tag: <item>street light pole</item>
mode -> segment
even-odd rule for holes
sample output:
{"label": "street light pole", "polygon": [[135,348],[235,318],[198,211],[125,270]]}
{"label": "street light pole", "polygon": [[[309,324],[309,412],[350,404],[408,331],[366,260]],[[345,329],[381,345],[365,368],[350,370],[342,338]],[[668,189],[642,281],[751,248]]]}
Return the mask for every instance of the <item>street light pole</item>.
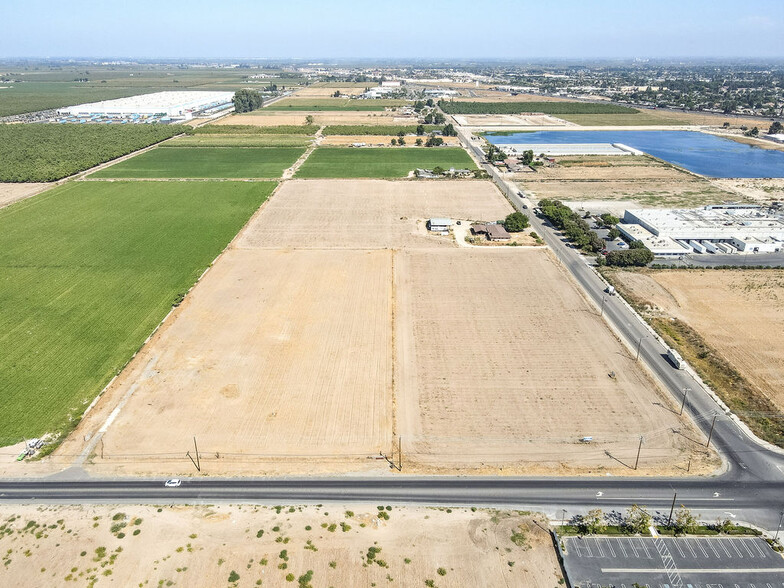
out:
{"label": "street light pole", "polygon": [[641,344],[644,337],[645,339],[645,335],[642,335],[640,338],[638,343],[636,357],[635,361],[638,361],[639,359],[641,347]]}
{"label": "street light pole", "polygon": [[640,436],[638,450],[634,468],[634,470],[637,470],[640,456],[641,448],[643,441],[643,436]]}
{"label": "street light pole", "polygon": [[782,526],[782,522],[784,519],[784,510],[783,510],[780,518],[776,534],[774,538],[774,542],[778,542],[778,536]]}
{"label": "street light pole", "polygon": [[684,389],[682,402],[679,415],[680,414],[681,416],[683,413],[684,408],[687,395],[688,391],[690,391],[690,388],[686,387]]}
{"label": "street light pole", "polygon": [[714,430],[715,424],[717,418],[717,414],[714,414],[714,416],[709,435],[706,445],[706,447],[709,447],[712,436]]}
{"label": "street light pole", "polygon": [[602,302],[601,310],[600,315],[601,318],[603,316],[603,312],[604,306],[606,302],[606,297],[603,297]]}

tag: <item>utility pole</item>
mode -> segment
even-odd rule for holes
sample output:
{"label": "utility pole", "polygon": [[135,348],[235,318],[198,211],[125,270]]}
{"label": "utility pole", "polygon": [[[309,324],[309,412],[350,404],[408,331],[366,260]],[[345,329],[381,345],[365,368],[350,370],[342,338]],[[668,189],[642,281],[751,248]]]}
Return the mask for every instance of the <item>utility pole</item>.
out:
{"label": "utility pole", "polygon": [[690,391],[690,388],[686,387],[685,386],[683,393],[683,397],[679,415],[680,414],[681,416],[683,413],[684,408],[687,395],[688,391]]}
{"label": "utility pole", "polygon": [[714,430],[715,424],[717,418],[717,414],[714,414],[714,416],[709,435],[706,445],[706,447],[709,447],[712,436]]}
{"label": "utility pole", "polygon": [[562,527],[565,526],[565,516],[567,511],[566,509],[562,509]]}
{"label": "utility pole", "polygon": [[641,447],[643,443],[643,436],[640,436],[638,450],[634,468],[634,471],[638,469],[639,458],[640,458]]}
{"label": "utility pole", "polygon": [[402,471],[402,437],[398,436],[398,471]]}
{"label": "utility pole", "polygon": [[671,509],[669,514],[667,526],[669,527],[671,524],[675,504],[677,496],[677,493],[674,493],[673,501],[672,502]]}
{"label": "utility pole", "polygon": [[782,526],[782,520],[784,520],[784,510],[783,510],[780,518],[776,534],[774,538],[774,542],[778,542],[778,536]]}
{"label": "utility pole", "polygon": [[[190,459],[198,471],[200,472],[200,458],[197,445],[195,435],[193,439],[194,440],[194,444],[196,456],[196,460],[191,456],[189,450],[185,455]],[[217,453],[215,457],[219,457]]]}

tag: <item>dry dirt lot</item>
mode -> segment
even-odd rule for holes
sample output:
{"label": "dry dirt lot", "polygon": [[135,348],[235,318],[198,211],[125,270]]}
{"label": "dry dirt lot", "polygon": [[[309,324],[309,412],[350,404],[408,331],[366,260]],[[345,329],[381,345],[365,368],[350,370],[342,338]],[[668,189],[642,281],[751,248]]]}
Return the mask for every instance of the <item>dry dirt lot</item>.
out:
{"label": "dry dirt lot", "polygon": [[512,176],[518,184],[533,195],[534,199],[548,198],[576,202],[602,200],[609,201],[614,200],[633,201],[640,207],[689,207],[741,200],[737,194],[720,188],[714,183],[648,157],[625,156],[611,157],[586,156],[582,157],[570,156],[557,159],[555,167],[541,167],[536,173],[518,174]]}
{"label": "dry dirt lot", "polygon": [[327,86],[312,86],[304,87],[296,91],[290,98],[328,98],[333,97],[335,92],[339,91],[342,96],[358,96],[364,93],[369,84],[362,84],[351,86],[345,86],[333,85]]}
{"label": "dry dirt lot", "polygon": [[[392,454],[402,435],[405,472],[540,473],[629,473],[640,433],[647,438],[639,474],[679,474],[691,456],[693,473],[709,471],[717,463],[692,450],[700,436],[676,417],[670,404],[632,360],[547,251],[517,247],[458,247],[453,237],[427,234],[423,219],[435,216],[484,221],[503,218],[512,208],[489,181],[290,180],[278,189],[53,457],[54,464],[83,453],[88,443],[97,443],[86,466],[91,473],[181,475],[195,472],[186,455],[197,437],[203,473],[214,475],[390,471],[378,453]],[[584,434],[596,438],[592,445],[577,442]]]}
{"label": "dry dirt lot", "polygon": [[[238,587],[265,586],[424,586],[427,579],[440,588],[471,586],[502,586],[526,588],[551,588],[560,585],[561,573],[543,518],[506,511],[456,509],[394,508],[384,511],[390,520],[379,519],[376,507],[331,504],[325,507],[205,506],[47,506],[17,505],[0,507],[0,526],[12,531],[1,536],[4,586],[172,586],[209,587],[233,585]],[[311,570],[311,582],[296,583]],[[379,550],[368,560],[370,547]]]}
{"label": "dry dirt lot", "polygon": [[475,115],[453,115],[456,122],[462,126],[486,127],[501,126],[574,126],[573,124],[550,115],[504,115],[479,114]]}
{"label": "dry dirt lot", "polygon": [[[658,390],[577,291],[548,250],[471,248],[462,250],[414,251],[399,255],[396,262],[399,323],[410,323],[411,329],[398,329],[396,381],[399,411],[398,422],[409,460],[428,468],[502,468],[504,472],[545,471],[560,473],[581,470],[617,469],[620,464],[607,459],[606,451],[625,464],[633,464],[640,434],[646,438],[642,467],[676,472],[698,450],[697,445],[670,431],[683,426],[664,393]],[[594,436],[593,444],[579,443],[582,436]]]}
{"label": "dry dirt lot", "polygon": [[[179,309],[175,320],[169,322],[118,379],[111,393],[116,399],[131,395],[104,436],[95,466],[129,467],[136,471],[185,473],[194,469],[184,457],[196,437],[202,454],[202,470],[211,473],[243,467],[261,456],[291,461],[302,455],[314,461],[339,459],[359,469],[381,450],[387,451],[392,437],[392,316],[391,251],[309,251],[233,249],[221,258]],[[102,410],[86,420],[106,418]],[[142,422],[145,434],[137,434]]]}
{"label": "dry dirt lot", "polygon": [[45,183],[0,183],[0,209],[17,201],[37,194],[53,186],[53,184]]}
{"label": "dry dirt lot", "polygon": [[[339,145],[343,146],[358,143],[364,143],[368,146],[389,146],[392,139],[397,139],[397,135],[327,135],[322,140],[320,145]],[[453,146],[460,146],[459,137],[442,137],[446,145]],[[419,137],[413,136],[406,136],[405,140],[408,146],[415,146],[415,141]],[[426,136],[423,140],[427,140]]]}
{"label": "dry dirt lot", "polygon": [[469,180],[447,181],[325,180],[295,180],[286,182],[242,234],[238,242],[239,247],[342,249],[434,247],[455,247],[452,239],[428,234],[424,221],[432,216],[471,220],[497,220],[512,212],[512,208],[491,182]]}
{"label": "dry dirt lot", "polygon": [[305,125],[307,115],[313,116],[315,125],[417,125],[417,118],[412,116],[400,116],[397,112],[386,111],[382,112],[376,111],[320,111],[291,113],[283,111],[274,111],[262,110],[251,114],[237,114],[221,118],[213,124],[218,125],[242,125],[265,126],[292,125]]}
{"label": "dry dirt lot", "polygon": [[654,305],[656,312],[681,319],[693,328],[734,367],[774,402],[778,408],[784,411],[784,348],[778,343],[784,330],[784,270],[724,270],[700,271],[676,271],[618,272],[617,277],[636,295]]}
{"label": "dry dirt lot", "polygon": [[784,201],[784,179],[780,178],[774,179],[710,179],[711,183],[718,188],[738,195],[741,199],[748,200],[763,204],[768,204],[772,201]]}

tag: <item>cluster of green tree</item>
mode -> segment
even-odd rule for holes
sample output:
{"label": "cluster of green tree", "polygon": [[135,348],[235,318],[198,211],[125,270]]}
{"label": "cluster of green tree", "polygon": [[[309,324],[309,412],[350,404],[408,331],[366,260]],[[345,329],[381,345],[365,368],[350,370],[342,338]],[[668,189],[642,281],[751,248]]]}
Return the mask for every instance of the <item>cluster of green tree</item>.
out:
{"label": "cluster of green tree", "polygon": [[552,115],[567,114],[634,114],[640,112],[635,109],[618,105],[601,103],[575,102],[500,102],[493,103],[483,102],[456,102],[443,100],[438,102],[440,107],[446,114],[516,114],[538,112]]}
{"label": "cluster of green tree", "polygon": [[265,134],[279,134],[314,135],[319,127],[316,125],[289,125],[271,126],[267,127],[250,125],[207,125],[196,128],[187,130],[188,134],[238,134],[242,135]]}
{"label": "cluster of green tree", "polygon": [[527,150],[523,152],[522,160],[521,161],[523,165],[531,165],[531,163],[533,163],[534,158],[534,154],[533,150]]}
{"label": "cluster of green tree", "polygon": [[443,124],[446,120],[445,116],[441,112],[435,111],[431,111],[424,116],[424,120],[425,124],[432,124],[439,125]]}
{"label": "cluster of green tree", "polygon": [[619,218],[609,213],[604,213],[600,215],[600,218],[603,226],[608,228],[613,227],[620,222]]}
{"label": "cluster of green tree", "polygon": [[233,100],[235,111],[239,113],[249,112],[261,108],[263,103],[262,98],[258,91],[250,89],[241,89],[236,91]]}
{"label": "cluster of green tree", "polygon": [[[627,533],[645,535],[649,533],[649,529],[654,520],[645,507],[634,504],[628,509],[621,521],[620,528]],[[601,509],[592,509],[585,515],[578,515],[575,521],[578,532],[585,534],[603,534],[607,529],[607,520]],[[672,530],[675,535],[694,533],[700,528],[698,520],[686,506],[681,505],[668,522],[668,528]],[[718,532],[731,533],[735,525],[730,520],[720,521],[712,527]]]}
{"label": "cluster of green tree", "polygon": [[443,130],[441,127],[434,125],[421,125],[332,125],[326,126],[322,132],[322,135],[398,135],[402,132],[405,135],[414,135],[423,136],[434,131]]}
{"label": "cluster of green tree", "polygon": [[784,126],[781,122],[777,121],[776,121],[771,124],[771,125],[768,132],[770,134],[779,134],[784,133]]}
{"label": "cluster of green tree", "polygon": [[518,211],[510,214],[506,217],[503,223],[504,228],[509,232],[521,232],[530,226],[528,216]]}
{"label": "cluster of green tree", "polygon": [[63,124],[0,124],[0,182],[46,182],[60,179],[182,133],[191,128],[179,125],[127,125],[123,126]]}
{"label": "cluster of green tree", "polygon": [[557,200],[544,199],[539,202],[541,212],[554,226],[563,231],[566,237],[577,246],[589,252],[597,252],[603,250],[604,244],[595,232],[591,230],[587,222],[561,202]]}
{"label": "cluster of green tree", "polygon": [[414,109],[417,113],[421,112],[424,108],[432,108],[436,105],[432,99],[428,99],[425,101],[416,101],[414,105]]}
{"label": "cluster of green tree", "polygon": [[[621,267],[636,266],[641,267],[646,266],[653,261],[654,255],[641,241],[633,241],[630,245],[628,250],[618,250],[609,252],[604,259],[607,265]],[[601,264],[602,256],[599,256],[599,260]]]}
{"label": "cluster of green tree", "polygon": [[497,147],[493,143],[489,143],[485,151],[487,160],[491,162],[502,161],[506,158],[505,154]]}

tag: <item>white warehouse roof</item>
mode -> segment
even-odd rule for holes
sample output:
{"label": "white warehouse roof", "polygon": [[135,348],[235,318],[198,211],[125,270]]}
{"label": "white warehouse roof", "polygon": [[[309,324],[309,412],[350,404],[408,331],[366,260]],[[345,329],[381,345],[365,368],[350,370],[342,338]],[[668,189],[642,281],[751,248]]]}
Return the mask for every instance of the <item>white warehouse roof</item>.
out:
{"label": "white warehouse roof", "polygon": [[114,116],[149,115],[164,114],[171,117],[177,117],[184,116],[188,113],[198,112],[213,107],[231,102],[235,92],[201,91],[166,91],[149,94],[139,95],[120,99],[89,103],[58,109],[59,114],[78,116],[101,114]]}

